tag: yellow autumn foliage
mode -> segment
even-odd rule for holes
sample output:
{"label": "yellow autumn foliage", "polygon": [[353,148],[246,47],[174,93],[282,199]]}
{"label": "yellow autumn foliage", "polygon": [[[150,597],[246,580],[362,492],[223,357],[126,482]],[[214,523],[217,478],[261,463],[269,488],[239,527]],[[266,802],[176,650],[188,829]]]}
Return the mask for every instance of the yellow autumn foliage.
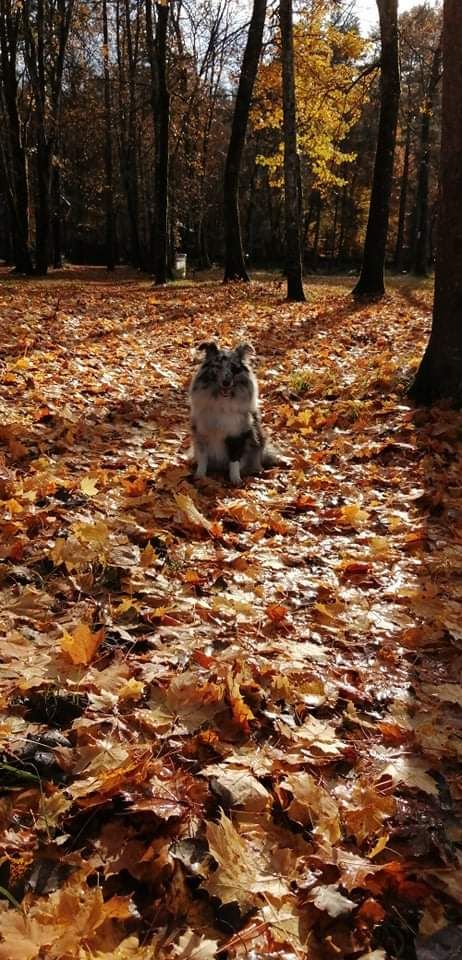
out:
{"label": "yellow autumn foliage", "polygon": [[[344,145],[347,135],[360,118],[363,104],[367,100],[372,74],[361,76],[364,66],[361,60],[369,44],[356,31],[340,29],[329,20],[330,0],[308,0],[294,26],[298,148],[302,163],[310,174],[313,188],[323,191],[332,186],[341,186],[345,182],[343,166],[353,161],[356,155],[346,150]],[[273,57],[262,64],[257,82],[253,119],[255,129],[272,132],[271,147],[258,156],[259,163],[269,168],[271,182],[276,186],[282,182],[283,149],[282,138],[282,92],[279,36],[276,36]]]}

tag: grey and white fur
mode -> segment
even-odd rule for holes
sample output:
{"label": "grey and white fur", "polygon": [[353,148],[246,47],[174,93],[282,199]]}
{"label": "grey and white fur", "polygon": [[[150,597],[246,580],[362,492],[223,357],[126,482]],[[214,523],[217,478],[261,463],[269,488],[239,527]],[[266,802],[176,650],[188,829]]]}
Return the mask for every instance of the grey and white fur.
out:
{"label": "grey and white fur", "polygon": [[214,342],[200,343],[199,350],[205,351],[205,357],[191,383],[189,394],[190,400],[193,453],[196,461],[196,478],[204,478],[210,471],[228,472],[230,481],[236,485],[240,483],[242,475],[257,474],[265,467],[271,467],[281,463],[281,458],[268,441],[262,429],[260,420],[257,382],[248,360],[253,349],[247,344],[242,344],[231,350],[222,349]]}

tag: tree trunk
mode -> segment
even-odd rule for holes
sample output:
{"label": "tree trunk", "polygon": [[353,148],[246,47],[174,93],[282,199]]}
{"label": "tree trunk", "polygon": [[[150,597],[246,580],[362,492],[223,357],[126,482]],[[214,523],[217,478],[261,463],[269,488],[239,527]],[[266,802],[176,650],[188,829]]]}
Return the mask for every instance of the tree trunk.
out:
{"label": "tree trunk", "polygon": [[224,219],[225,241],[225,264],[224,281],[237,280],[248,281],[242,242],[239,208],[239,176],[254,85],[261,53],[267,2],[263,0],[254,0],[251,20],[244,54],[236,99],[224,177]]}
{"label": "tree trunk", "polygon": [[339,195],[336,191],[335,197],[334,212],[334,216],[332,232],[329,268],[329,272],[334,272],[334,267],[336,255],[337,233],[338,220],[339,206]]}
{"label": "tree trunk", "polygon": [[147,43],[151,70],[151,97],[154,121],[155,143],[155,179],[154,202],[154,275],[156,285],[166,284],[167,279],[168,233],[168,203],[169,157],[170,99],[167,80],[167,40],[169,13],[169,3],[156,3],[156,14],[157,20],[155,38],[153,31],[152,4],[151,0],[146,0]]}
{"label": "tree trunk", "polygon": [[132,262],[138,269],[141,265],[141,258],[139,228],[139,201],[138,178],[136,146],[136,117],[137,113],[136,94],[136,76],[137,70],[139,23],[137,18],[136,25],[135,38],[132,37],[132,27],[130,15],[130,0],[125,0],[125,24],[127,47],[128,73],[128,116],[126,162],[126,178],[127,200],[132,256]]}
{"label": "tree trunk", "polygon": [[43,276],[47,274],[50,258],[51,212],[51,154],[48,144],[40,137],[37,147],[37,195],[36,218],[36,242],[35,271],[37,275]]}
{"label": "tree trunk", "polygon": [[340,224],[338,248],[337,262],[341,264],[345,259],[344,254],[346,223],[346,218],[348,194],[348,185],[346,182],[342,188],[340,215]]}
{"label": "tree trunk", "polygon": [[318,256],[320,233],[322,206],[322,198],[319,190],[315,190],[314,193],[315,215],[313,244],[312,248],[309,252],[308,261],[310,269],[316,272],[318,265]]}
{"label": "tree trunk", "polygon": [[381,44],[381,100],[378,136],[371,197],[361,273],[358,283],[352,292],[354,296],[361,297],[380,298],[385,294],[384,275],[390,203],[400,91],[398,36],[397,7],[397,0],[377,0],[380,22]]}
{"label": "tree trunk", "polygon": [[33,274],[33,267],[29,244],[29,192],[27,172],[27,164],[25,151],[21,141],[15,135],[11,143],[11,158],[13,189],[11,205],[12,221],[14,235],[15,265],[17,272],[29,275]]}
{"label": "tree trunk", "polygon": [[103,58],[104,80],[104,153],[105,180],[104,189],[105,212],[106,262],[108,271],[113,271],[115,267],[115,228],[114,205],[113,170],[112,141],[112,115],[109,64],[109,41],[107,7],[107,0],[103,0],[102,7],[103,33]]}
{"label": "tree trunk", "polygon": [[62,267],[62,242],[61,219],[61,193],[60,172],[58,164],[53,167],[52,173],[51,194],[52,216],[51,224],[52,240],[52,261],[54,269],[58,269]]}
{"label": "tree trunk", "polygon": [[7,188],[6,192],[12,230],[15,266],[17,272],[32,275],[33,268],[29,245],[29,191],[26,154],[23,142],[17,99],[18,89],[18,72],[17,63],[19,36],[20,8],[9,0],[0,0],[0,89],[1,93],[3,134],[2,141],[4,168]]}
{"label": "tree trunk", "polygon": [[428,272],[429,240],[429,185],[430,163],[430,143],[431,125],[438,83],[440,78],[441,56],[441,42],[434,53],[428,87],[421,117],[420,140],[420,156],[416,203],[416,240],[413,261],[413,273],[418,276],[426,276]]}
{"label": "tree trunk", "polygon": [[462,5],[459,0],[445,0],[443,18],[443,101],[441,175],[441,197],[438,236],[435,295],[431,336],[423,359],[410,392],[413,399],[419,403],[436,403],[442,399],[449,399],[457,406],[462,405],[462,223],[460,213],[462,206]]}
{"label": "tree trunk", "polygon": [[296,128],[295,75],[293,32],[292,0],[280,0],[279,9],[282,51],[283,117],[284,145],[284,178],[287,296],[290,301],[305,301],[302,279],[301,245],[300,236],[300,215],[301,201],[299,189],[299,160],[297,151]]}
{"label": "tree trunk", "polygon": [[[50,255],[51,211],[51,188],[53,153],[58,140],[64,61],[74,4],[74,0],[61,0],[55,5],[45,4],[43,0],[37,0],[36,8],[31,4],[22,4],[22,18],[24,34],[24,56],[30,79],[35,114],[34,123],[36,130],[36,149],[35,153],[37,188],[36,225],[36,273],[43,276],[47,273]],[[49,43],[50,34],[54,36],[54,44]]]}
{"label": "tree trunk", "polygon": [[411,116],[409,115],[407,119],[404,159],[400,190],[398,225],[396,244],[394,258],[394,265],[397,270],[401,270],[403,266],[403,255],[406,215],[407,211],[407,200],[409,181],[410,151],[411,139]]}

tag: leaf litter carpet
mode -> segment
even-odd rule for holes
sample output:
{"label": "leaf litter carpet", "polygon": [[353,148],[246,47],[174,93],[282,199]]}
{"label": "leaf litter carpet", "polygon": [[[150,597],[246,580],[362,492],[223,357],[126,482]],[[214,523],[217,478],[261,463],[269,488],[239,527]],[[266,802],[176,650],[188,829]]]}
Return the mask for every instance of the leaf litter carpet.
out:
{"label": "leaf litter carpet", "polygon": [[[358,307],[341,281],[314,282],[307,305],[287,305],[280,285],[272,282],[230,287],[206,283],[155,290],[140,278],[74,270],[43,282],[6,279],[0,284],[1,329],[0,444],[1,547],[0,960],[125,960],[237,958],[344,958],[445,960],[462,950],[461,794],[462,626],[460,611],[462,555],[461,418],[454,412],[412,410],[404,395],[428,334],[431,291],[399,281],[382,305]],[[193,482],[188,461],[187,388],[199,341],[253,342],[265,423],[290,463],[233,489],[226,481]]]}

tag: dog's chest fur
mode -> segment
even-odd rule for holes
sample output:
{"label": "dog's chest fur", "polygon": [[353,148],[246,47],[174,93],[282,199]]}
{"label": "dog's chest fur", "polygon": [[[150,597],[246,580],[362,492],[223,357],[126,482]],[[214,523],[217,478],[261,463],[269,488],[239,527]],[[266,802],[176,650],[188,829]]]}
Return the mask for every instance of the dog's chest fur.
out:
{"label": "dog's chest fur", "polygon": [[256,403],[250,404],[241,398],[228,397],[221,395],[215,396],[209,391],[200,391],[192,392],[191,401],[191,410],[197,433],[207,444],[209,458],[218,466],[227,463],[228,457],[225,442],[226,437],[234,437],[249,429],[251,422],[252,407],[256,410]]}

